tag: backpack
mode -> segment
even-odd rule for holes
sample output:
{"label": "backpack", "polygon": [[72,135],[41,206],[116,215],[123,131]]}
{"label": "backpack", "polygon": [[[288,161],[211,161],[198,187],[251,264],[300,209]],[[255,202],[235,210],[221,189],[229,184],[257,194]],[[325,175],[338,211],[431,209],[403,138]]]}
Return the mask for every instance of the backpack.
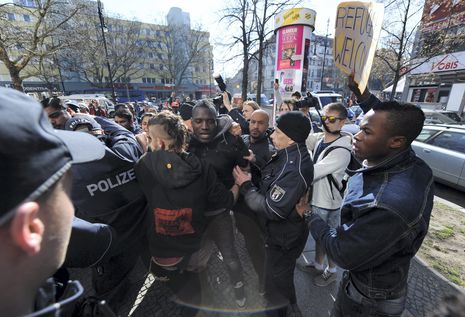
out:
{"label": "backpack", "polygon": [[[329,182],[332,193],[333,185],[337,189],[342,198],[344,194],[347,187],[347,183],[349,179],[355,172],[357,170],[363,166],[360,162],[353,154],[348,148],[341,146],[334,146],[328,148],[324,153],[322,158],[324,158],[332,151],[339,148],[346,149],[351,154],[351,158],[349,163],[346,169],[346,172],[341,182],[341,187],[339,187],[337,182],[334,178],[332,174],[326,176]],[[334,195],[333,198],[334,200]]]}

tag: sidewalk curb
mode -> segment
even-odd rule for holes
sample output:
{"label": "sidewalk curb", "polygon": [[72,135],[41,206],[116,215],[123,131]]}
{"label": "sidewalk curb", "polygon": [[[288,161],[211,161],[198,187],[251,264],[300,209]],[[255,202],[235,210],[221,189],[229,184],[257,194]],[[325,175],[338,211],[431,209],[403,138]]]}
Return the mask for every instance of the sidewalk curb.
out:
{"label": "sidewalk curb", "polygon": [[434,196],[434,201],[437,202],[435,201],[442,203],[463,213],[465,213],[465,208],[462,207],[458,205],[440,197],[436,196]]}
{"label": "sidewalk curb", "polygon": [[435,269],[426,263],[420,256],[416,255],[413,259],[415,261],[419,264],[424,267],[424,269],[428,270],[434,275],[438,278],[445,282],[454,289],[458,292],[464,294],[465,296],[465,290],[463,289],[459,286],[453,283],[446,278],[439,272]]}

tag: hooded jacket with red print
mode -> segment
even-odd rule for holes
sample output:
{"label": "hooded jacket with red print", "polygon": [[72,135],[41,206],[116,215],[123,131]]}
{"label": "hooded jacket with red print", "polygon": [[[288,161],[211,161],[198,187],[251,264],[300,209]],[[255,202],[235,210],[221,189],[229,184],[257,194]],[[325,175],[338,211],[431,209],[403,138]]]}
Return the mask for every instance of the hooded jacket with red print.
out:
{"label": "hooded jacket with red print", "polygon": [[234,202],[233,194],[218,180],[215,172],[210,166],[201,162],[195,155],[188,153],[177,153],[161,150],[146,153],[136,165],[135,169],[138,181],[147,199],[149,207],[147,217],[149,246],[152,256],[161,257],[176,257],[189,255],[200,249],[201,237],[211,217],[204,211],[231,208]]}

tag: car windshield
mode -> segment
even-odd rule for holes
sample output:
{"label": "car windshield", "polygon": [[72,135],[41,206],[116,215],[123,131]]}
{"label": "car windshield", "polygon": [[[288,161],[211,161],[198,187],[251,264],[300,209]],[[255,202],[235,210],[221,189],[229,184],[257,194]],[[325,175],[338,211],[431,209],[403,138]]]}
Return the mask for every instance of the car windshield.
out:
{"label": "car windshield", "polygon": [[454,112],[443,112],[441,113],[447,116],[453,120],[457,122],[462,122],[462,121],[458,114]]}
{"label": "car windshield", "polygon": [[323,107],[328,104],[330,103],[337,102],[342,102],[342,97],[334,96],[321,96],[319,97],[322,108]]}
{"label": "car windshield", "polygon": [[455,124],[458,123],[449,117],[441,113],[432,111],[433,112],[425,112],[425,123],[440,124]]}

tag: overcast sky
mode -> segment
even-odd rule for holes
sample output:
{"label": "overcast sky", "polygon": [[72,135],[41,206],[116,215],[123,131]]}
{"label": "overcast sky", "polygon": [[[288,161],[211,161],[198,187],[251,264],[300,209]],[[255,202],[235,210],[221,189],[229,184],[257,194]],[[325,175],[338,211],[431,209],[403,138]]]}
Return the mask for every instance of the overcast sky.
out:
{"label": "overcast sky", "polygon": [[[171,7],[178,7],[190,14],[191,22],[192,25],[202,24],[204,29],[210,32],[210,43],[214,45],[215,67],[215,72],[223,73],[226,76],[233,76],[241,66],[239,62],[234,63],[232,62],[224,63],[225,56],[224,49],[219,46],[213,44],[220,42],[224,37],[229,35],[227,28],[218,22],[221,16],[221,10],[227,4],[227,0],[171,0],[167,1],[155,0],[133,0],[129,1],[113,0],[101,0],[104,5],[107,14],[117,14],[129,19],[135,18],[143,22],[156,23],[162,22]],[[328,18],[330,19],[330,28],[329,33],[332,33],[337,5],[343,0],[306,0],[298,7],[306,7],[317,11],[316,20],[315,33],[321,35],[326,35],[326,26]]]}

